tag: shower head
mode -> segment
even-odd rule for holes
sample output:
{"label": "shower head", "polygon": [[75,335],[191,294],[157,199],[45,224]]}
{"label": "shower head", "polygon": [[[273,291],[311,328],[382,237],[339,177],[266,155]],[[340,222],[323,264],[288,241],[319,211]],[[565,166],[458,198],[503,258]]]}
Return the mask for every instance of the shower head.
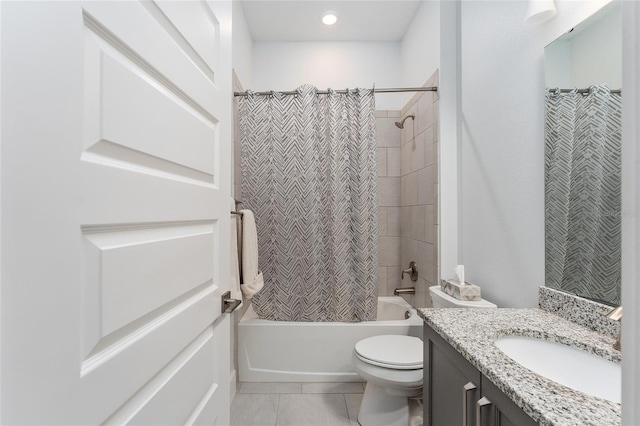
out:
{"label": "shower head", "polygon": [[407,119],[412,118],[410,119],[415,119],[415,114],[410,114],[400,121],[399,122],[395,122],[395,126],[401,129],[405,128],[404,127],[404,123]]}

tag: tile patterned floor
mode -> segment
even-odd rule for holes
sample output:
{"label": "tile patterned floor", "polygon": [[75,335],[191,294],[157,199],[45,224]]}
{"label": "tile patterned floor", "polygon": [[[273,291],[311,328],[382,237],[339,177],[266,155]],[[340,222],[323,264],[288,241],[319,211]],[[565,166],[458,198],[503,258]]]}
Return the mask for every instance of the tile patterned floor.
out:
{"label": "tile patterned floor", "polygon": [[364,389],[364,383],[242,383],[232,403],[231,412],[231,426],[358,426],[357,417]]}
{"label": "tile patterned floor", "polygon": [[[231,426],[358,426],[357,417],[363,395],[365,383],[241,383],[231,407]],[[410,409],[411,413],[410,426],[422,426],[422,400],[410,400]]]}

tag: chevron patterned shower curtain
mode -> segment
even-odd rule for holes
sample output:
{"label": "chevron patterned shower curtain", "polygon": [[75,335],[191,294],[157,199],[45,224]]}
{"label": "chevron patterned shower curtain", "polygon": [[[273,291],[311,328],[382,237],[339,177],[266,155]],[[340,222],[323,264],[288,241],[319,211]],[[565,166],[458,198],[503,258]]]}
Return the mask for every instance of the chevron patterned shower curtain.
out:
{"label": "chevron patterned shower curtain", "polygon": [[377,176],[375,130],[375,103],[373,90],[357,89],[341,95],[330,90],[328,95],[317,94],[314,86],[305,85],[298,88],[296,96],[274,92],[271,96],[249,95],[238,99],[241,146],[242,196],[245,207],[253,211],[257,220],[259,248],[259,263],[265,279],[265,287],[253,299],[254,310],[260,318],[284,321],[363,321],[375,319],[377,307]]}
{"label": "chevron patterned shower curtain", "polygon": [[613,94],[606,85],[590,87],[590,94],[580,94],[575,91],[565,94],[546,92],[545,188],[546,218],[546,285],[592,299],[620,304],[621,218],[621,94]]}

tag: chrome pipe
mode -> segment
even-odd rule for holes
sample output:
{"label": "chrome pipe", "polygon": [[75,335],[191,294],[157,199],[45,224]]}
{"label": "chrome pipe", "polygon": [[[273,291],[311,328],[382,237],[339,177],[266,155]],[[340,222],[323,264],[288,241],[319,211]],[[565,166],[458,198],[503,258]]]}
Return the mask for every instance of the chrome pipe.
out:
{"label": "chrome pipe", "polygon": [[[424,87],[400,88],[374,88],[373,91],[375,93],[388,93],[411,92],[415,92],[430,91],[434,92],[438,91],[437,86],[428,86]],[[274,93],[278,93],[284,95],[296,95],[299,93],[296,91],[264,91],[262,92],[253,92],[254,95],[264,96],[273,95]],[[344,94],[355,90],[344,89],[342,90],[335,90],[334,93]],[[248,96],[248,92],[234,92],[234,96]],[[319,90],[315,93],[319,95],[323,94],[327,94],[331,93],[328,90],[324,91]]]}
{"label": "chrome pipe", "polygon": [[[570,93],[574,91],[577,93],[581,94],[590,93],[591,89],[585,88],[587,89],[557,89],[549,88],[548,91],[554,93],[558,93],[556,92],[563,93]],[[621,89],[616,89],[618,90],[610,90],[610,93],[619,94],[621,94]]]}
{"label": "chrome pipe", "polygon": [[415,294],[415,287],[409,287],[407,288],[396,288],[394,291],[394,295],[409,294]]}
{"label": "chrome pipe", "polygon": [[408,115],[399,121],[394,123],[396,127],[400,128],[398,129],[403,129],[405,121],[410,118],[413,120],[415,120],[415,114],[411,114],[409,115]]}

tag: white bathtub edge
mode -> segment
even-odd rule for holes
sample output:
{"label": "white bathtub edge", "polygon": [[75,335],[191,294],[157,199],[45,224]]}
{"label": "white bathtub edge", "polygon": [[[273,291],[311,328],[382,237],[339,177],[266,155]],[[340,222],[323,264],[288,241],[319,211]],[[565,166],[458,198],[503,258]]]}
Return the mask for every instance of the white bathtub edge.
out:
{"label": "white bathtub edge", "polygon": [[422,320],[413,308],[400,297],[387,297],[385,301],[399,304],[411,311],[411,318],[404,320],[372,321],[356,323],[325,323],[281,322],[258,319],[255,313],[250,308],[239,322],[238,329],[238,366],[240,382],[363,382],[351,365],[351,355],[356,342],[364,338],[384,334],[394,334],[409,335],[422,338]]}

